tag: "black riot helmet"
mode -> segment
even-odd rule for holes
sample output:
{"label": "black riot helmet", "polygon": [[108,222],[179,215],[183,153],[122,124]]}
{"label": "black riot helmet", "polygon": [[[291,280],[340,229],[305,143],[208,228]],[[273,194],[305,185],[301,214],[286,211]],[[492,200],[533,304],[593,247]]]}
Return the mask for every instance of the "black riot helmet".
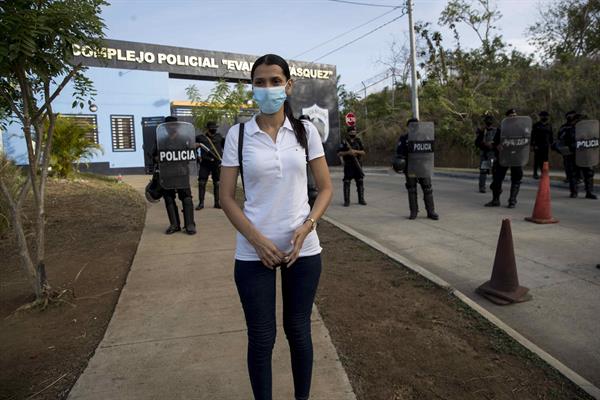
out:
{"label": "black riot helmet", "polygon": [[577,114],[578,113],[574,110],[571,110],[565,114],[565,120],[566,118],[567,122],[571,122],[576,118]]}
{"label": "black riot helmet", "polygon": [[517,116],[517,112],[515,108],[509,108],[505,113],[505,115],[506,117]]}
{"label": "black riot helmet", "polygon": [[550,114],[546,111],[542,111],[538,113],[538,117],[539,116],[541,121],[545,123],[546,122],[550,119],[549,118]]}
{"label": "black riot helmet", "polygon": [[398,156],[397,156],[393,158],[392,163],[392,167],[395,172],[400,174],[405,172],[406,166],[406,158]]}
{"label": "black riot helmet", "polygon": [[416,118],[409,118],[411,119],[407,120],[406,126],[407,126],[411,125],[409,124],[413,122],[418,122],[420,121]]}
{"label": "black riot helmet", "polygon": [[485,113],[483,117],[484,124],[489,127],[493,124],[494,120],[494,116],[490,113]]}
{"label": "black riot helmet", "polygon": [[208,121],[206,124],[206,128],[211,134],[215,134],[217,131],[218,126],[216,122],[212,121]]}
{"label": "black riot helmet", "polygon": [[159,184],[158,181],[153,179],[146,185],[145,190],[145,196],[148,201],[152,203],[157,203],[163,195],[162,193],[162,189]]}
{"label": "black riot helmet", "polygon": [[[166,129],[169,135],[173,136],[176,132],[177,134],[177,129],[176,125],[170,125],[172,126],[167,125]],[[172,116],[168,116],[164,118],[164,122],[166,123],[173,122],[178,122],[178,121],[177,117]]]}

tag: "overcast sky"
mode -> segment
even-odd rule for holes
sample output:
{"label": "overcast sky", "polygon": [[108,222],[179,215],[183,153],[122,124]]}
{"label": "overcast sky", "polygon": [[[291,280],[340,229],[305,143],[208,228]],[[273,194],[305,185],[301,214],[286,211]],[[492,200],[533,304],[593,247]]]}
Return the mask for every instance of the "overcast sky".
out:
{"label": "overcast sky", "polygon": [[[110,0],[111,6],[104,8],[103,15],[107,26],[106,37],[114,39],[256,55],[275,53],[287,58],[293,58],[304,61],[312,61],[401,15],[401,11],[383,7],[355,5],[325,0]],[[376,75],[386,68],[377,61],[389,54],[389,45],[395,39],[403,43],[407,36],[408,20],[406,16],[318,61],[336,65],[343,82],[350,90],[359,90],[362,81]],[[497,24],[506,41],[522,51],[529,52],[534,50],[528,45],[525,31],[539,16],[538,8],[550,0],[496,0],[495,4],[504,17]],[[415,20],[436,22],[447,1],[441,0],[414,0]],[[299,57],[295,56],[387,12],[391,13]],[[183,89],[190,81],[175,81],[170,90],[171,99],[185,99]],[[398,6],[404,2],[395,0],[353,0],[374,5]],[[476,36],[464,29],[464,45],[476,46]],[[213,83],[206,83],[198,85],[206,95]],[[383,82],[371,90],[379,89],[390,82]],[[447,34],[445,40],[452,40],[451,35]]]}

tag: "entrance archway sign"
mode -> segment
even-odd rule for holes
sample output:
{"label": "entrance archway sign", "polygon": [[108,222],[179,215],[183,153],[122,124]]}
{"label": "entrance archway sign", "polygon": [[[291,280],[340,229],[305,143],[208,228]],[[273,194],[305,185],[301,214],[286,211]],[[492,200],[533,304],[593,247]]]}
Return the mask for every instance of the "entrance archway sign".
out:
{"label": "entrance archway sign", "polygon": [[[212,81],[222,79],[231,82],[241,82],[250,83],[250,72],[254,61],[259,56],[151,44],[107,39],[103,48],[96,52],[86,46],[73,45],[73,62],[92,67],[156,71],[168,72],[170,78],[204,80]],[[335,65],[288,60],[292,77],[295,81],[294,93],[290,100],[293,111],[298,116],[313,109],[316,113],[313,117],[328,123],[328,134],[323,137],[326,157],[329,164],[339,163],[336,153],[340,138],[339,133],[339,119],[336,80],[336,69]],[[328,118],[324,118],[324,112],[328,114]]]}

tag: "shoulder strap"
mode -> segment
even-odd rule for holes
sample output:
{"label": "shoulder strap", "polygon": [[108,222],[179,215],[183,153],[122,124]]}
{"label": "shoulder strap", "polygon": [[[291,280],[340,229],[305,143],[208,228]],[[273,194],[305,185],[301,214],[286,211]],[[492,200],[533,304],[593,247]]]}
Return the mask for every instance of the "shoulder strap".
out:
{"label": "shoulder strap", "polygon": [[308,139],[307,142],[305,150],[305,154],[307,163],[309,163],[309,159],[308,146]]}
{"label": "shoulder strap", "polygon": [[244,137],[244,123],[240,123],[239,127],[238,140],[238,156],[239,170],[242,182],[243,189],[245,190],[244,178],[243,173],[243,157],[242,153]]}

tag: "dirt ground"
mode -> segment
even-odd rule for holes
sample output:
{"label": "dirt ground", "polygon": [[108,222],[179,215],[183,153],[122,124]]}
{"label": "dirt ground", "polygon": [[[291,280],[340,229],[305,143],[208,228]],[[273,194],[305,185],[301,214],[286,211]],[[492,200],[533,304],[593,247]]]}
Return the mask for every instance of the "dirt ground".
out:
{"label": "dirt ground", "polygon": [[32,300],[32,292],[19,265],[15,243],[10,231],[0,240],[0,364],[0,400],[43,399],[63,399],[87,364],[103,336],[123,286],[139,241],[145,216],[145,206],[142,198],[129,186],[115,183],[114,179],[104,180],[86,177],[78,181],[50,181],[47,194],[47,255],[46,264],[48,279],[53,288],[58,291],[69,290],[61,297],[69,303],[52,305],[44,311],[13,312],[20,306]]}
{"label": "dirt ground", "polygon": [[317,304],[354,389],[358,399],[406,400],[451,399],[592,399],[588,395],[542,361],[445,291],[337,228],[324,222],[318,226],[323,249],[323,270],[317,297]]}
{"label": "dirt ground", "polygon": [[[317,303],[359,400],[405,400],[420,399],[591,399],[558,373],[446,292],[333,226],[324,222],[318,226],[323,248],[324,267],[317,299]],[[64,298],[71,304],[54,305],[43,312],[12,313],[21,305],[32,299],[29,288],[19,268],[14,243],[10,237],[0,237],[0,400],[32,399],[64,399],[102,338],[124,283],[141,234],[145,210],[143,199],[128,186],[106,181],[89,179],[82,182],[53,182],[49,185],[47,267],[50,282],[56,290],[70,290]]]}

